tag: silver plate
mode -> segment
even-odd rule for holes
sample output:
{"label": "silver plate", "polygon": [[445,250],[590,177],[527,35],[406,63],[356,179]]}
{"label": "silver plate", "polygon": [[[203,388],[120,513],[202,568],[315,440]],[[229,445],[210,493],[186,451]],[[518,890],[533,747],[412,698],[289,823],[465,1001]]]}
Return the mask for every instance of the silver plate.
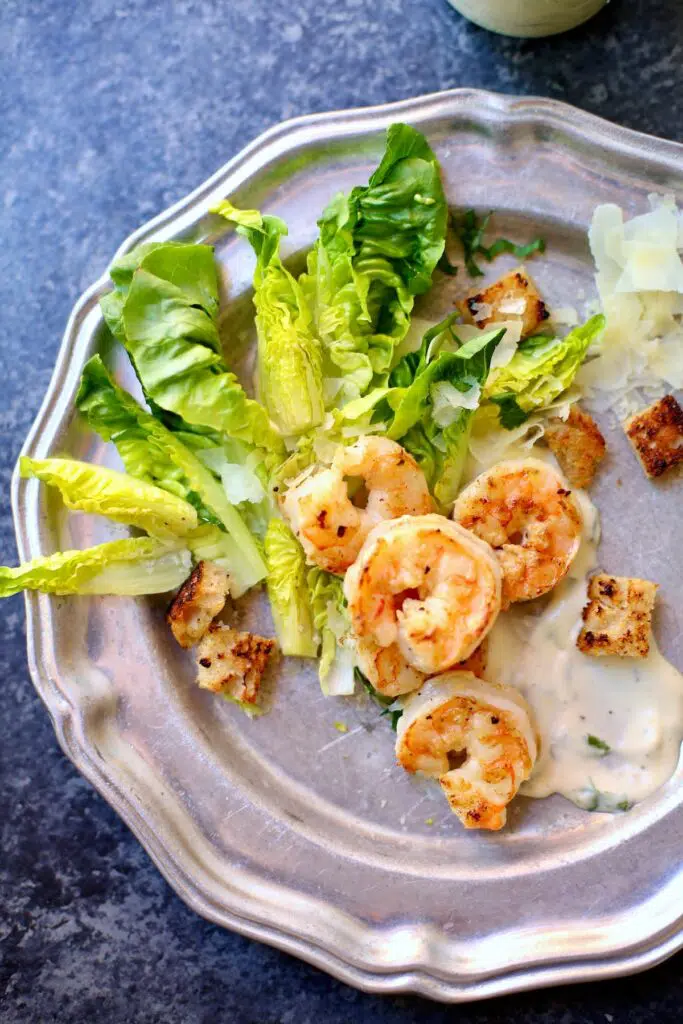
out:
{"label": "silver plate", "polygon": [[[194,909],[215,922],[298,955],[357,987],[380,992],[412,991],[453,1002],[555,983],[619,975],[655,964],[682,946],[680,837],[683,830],[680,773],[654,797],[620,818],[582,813],[562,799],[517,802],[509,829],[498,835],[466,834],[429,786],[413,782],[393,766],[393,734],[363,699],[347,703],[321,697],[312,667],[294,662],[279,666],[273,713],[256,722],[194,687],[189,664],[169,639],[159,600],[57,599],[31,594],[27,598],[29,662],[35,686],[49,709],[62,749],[131,827],[172,886]],[[627,131],[553,101],[507,98],[467,89],[392,105],[309,117],[278,126],[253,143],[198,190],[130,236],[120,253],[147,239],[208,239],[215,243],[230,295],[222,330],[230,351],[249,352],[251,257],[246,246],[206,212],[222,196],[281,215],[290,224],[289,254],[299,254],[315,239],[315,216],[334,192],[364,180],[381,152],[384,127],[401,118],[423,128],[441,159],[450,200],[461,206],[494,207],[501,231],[523,240],[541,231],[548,239],[548,253],[534,268],[548,299],[564,304],[581,289],[593,290],[585,233],[595,203],[613,200],[635,213],[653,188],[683,193],[683,147]],[[618,428],[608,424],[613,463],[596,496],[606,521],[603,560],[616,572],[651,574],[661,582],[664,650],[681,666],[683,621],[674,617],[683,535],[671,487],[653,488],[624,514],[630,482],[638,479]],[[108,345],[97,305],[108,282],[104,276],[80,299],[70,318],[47,396],[23,451],[37,458],[60,452],[107,463],[115,457],[73,418],[73,399],[84,361],[98,349],[130,385],[123,358]],[[115,528],[86,516],[66,516],[43,489],[14,477],[12,497],[21,559],[108,539]],[[261,622],[269,613],[258,600],[239,612],[242,621]],[[626,481],[615,502],[614,476]],[[346,735],[334,730],[338,718],[349,726]],[[653,514],[667,529],[652,530]]]}

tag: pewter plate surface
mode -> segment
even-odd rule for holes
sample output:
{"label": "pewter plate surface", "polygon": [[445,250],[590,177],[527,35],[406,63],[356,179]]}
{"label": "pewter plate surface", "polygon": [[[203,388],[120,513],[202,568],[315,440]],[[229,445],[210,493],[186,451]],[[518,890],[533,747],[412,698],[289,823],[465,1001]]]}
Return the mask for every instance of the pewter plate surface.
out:
{"label": "pewter plate surface", "polygon": [[[255,722],[193,685],[190,661],[174,646],[163,620],[163,600],[69,599],[27,595],[30,671],[67,755],[128,823],[176,891],[198,912],[227,927],[294,953],[358,987],[379,992],[414,991],[437,999],[457,1001],[561,982],[613,976],[653,965],[682,946],[682,769],[663,789],[628,814],[617,817],[581,812],[563,799],[517,800],[503,834],[464,833],[432,786],[411,780],[393,764],[393,733],[366,700],[324,699],[311,664],[289,659],[273,671],[273,712]],[[295,263],[316,237],[315,217],[334,192],[365,180],[382,149],[384,128],[395,119],[408,120],[424,130],[441,160],[450,202],[495,211],[500,232],[524,241],[542,232],[548,251],[533,271],[550,303],[582,305],[576,294],[594,290],[585,232],[596,203],[613,200],[632,212],[644,210],[648,191],[669,190],[683,198],[683,147],[627,131],[553,101],[509,98],[465,89],[376,108],[313,116],[280,125],[258,139],[193,194],[137,231],[118,251],[150,239],[210,240],[222,265],[227,300],[221,331],[229,358],[247,374],[253,337],[250,282],[253,260],[246,244],[206,211],[223,196],[282,216],[291,228],[285,251]],[[661,585],[656,629],[666,655],[683,669],[683,621],[679,596],[683,556],[680,480],[646,485],[615,422],[602,418],[611,454],[594,495],[603,517],[602,563],[615,573],[655,578]],[[98,350],[129,387],[133,376],[104,333],[97,301],[108,285],[103,277],[81,298],[69,321],[51,385],[23,452],[38,458],[60,452],[116,466],[116,456],[73,417],[73,399],[83,363]],[[20,554],[24,560],[67,547],[82,547],[117,536],[115,527],[91,517],[64,513],[47,492],[14,476],[13,503]],[[240,622],[272,630],[264,597],[239,609]],[[450,308],[458,281],[448,280],[430,301],[439,311]],[[340,718],[349,728],[341,735],[333,725]]]}

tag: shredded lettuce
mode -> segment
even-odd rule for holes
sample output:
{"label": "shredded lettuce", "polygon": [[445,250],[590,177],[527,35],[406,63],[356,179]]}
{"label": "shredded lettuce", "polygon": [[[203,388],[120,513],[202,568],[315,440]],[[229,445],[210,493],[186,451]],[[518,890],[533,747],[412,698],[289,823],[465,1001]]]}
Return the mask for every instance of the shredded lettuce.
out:
{"label": "shredded lettuce", "polygon": [[116,287],[101,303],[104,316],[112,332],[125,347],[134,365],[152,411],[162,410],[178,418],[177,427],[192,430],[221,432],[261,451],[267,465],[277,465],[284,452],[282,439],[271,423],[265,409],[257,402],[247,397],[236,376],[229,371],[223,360],[217,326],[218,302],[218,284],[212,247],[198,244],[163,243],[152,246],[141,246],[113,265],[110,272]]}
{"label": "shredded lettuce", "polygon": [[154,484],[183,498],[196,508],[200,518],[215,525],[230,534],[238,563],[232,568],[247,585],[253,585],[266,576],[266,566],[255,541],[236,508],[229,502],[221,484],[186,445],[152,415],[141,408],[129,394],[115,384],[107,372],[99,356],[95,356],[85,365],[76,402],[77,407],[89,424],[104,440],[113,441],[130,475]]}
{"label": "shredded lettuce", "polygon": [[514,356],[505,366],[493,373],[484,388],[484,398],[498,406],[500,425],[507,429],[514,429],[524,423],[532,412],[548,407],[557,397],[569,388],[591,344],[605,327],[605,317],[597,314],[585,324],[572,330],[562,339],[537,336],[522,342]]}
{"label": "shredded lettuce", "polygon": [[281,519],[271,519],[265,537],[265,554],[268,567],[267,588],[279,643],[283,654],[304,657],[316,657],[319,645],[315,636],[307,580],[307,573],[303,549],[289,527]]}
{"label": "shredded lettuce", "polygon": [[23,457],[20,461],[20,473],[25,478],[34,477],[51,486],[57,487],[67,508],[105,516],[114,521],[139,528],[152,536],[163,537],[181,536],[196,528],[198,519],[196,509],[185,500],[154,485],[117,471],[72,459],[54,458],[39,460]]}
{"label": "shredded lettuce", "polygon": [[351,635],[351,627],[344,596],[342,579],[314,566],[308,573],[308,582],[314,625],[320,640],[319,678],[322,691],[326,696],[345,696],[353,694],[355,687],[354,665],[355,659]]}
{"label": "shredded lettuce", "polygon": [[27,589],[62,595],[76,594],[132,596],[170,592],[180,586],[191,570],[191,558],[183,539],[173,544],[149,537],[137,537],[112,541],[88,549],[61,552],[26,563],[16,568],[0,567],[0,597],[7,597]]}
{"label": "shredded lettuce", "polygon": [[254,277],[254,297],[258,343],[258,383],[259,395],[272,419],[285,436],[300,435],[321,423],[324,413],[321,343],[314,331],[311,314],[300,284],[283,265],[279,255],[280,237],[288,232],[285,223],[275,216],[262,216],[255,210],[238,210],[228,201],[224,201],[212,211],[237,224],[237,232],[245,236],[254,250],[257,259]]}
{"label": "shredded lettuce", "polygon": [[448,213],[438,163],[423,134],[406,124],[394,124],[388,129],[385,155],[366,186],[354,188],[349,195],[340,194],[331,201],[319,221],[320,236],[308,257],[308,269],[301,279],[324,350],[326,377],[335,380],[334,402],[341,404],[365,393],[372,384],[382,383],[388,373],[395,348],[408,331],[415,296],[429,289],[433,272],[444,251]]}
{"label": "shredded lettuce", "polygon": [[223,446],[201,448],[196,453],[200,461],[216,475],[220,478],[227,497],[231,504],[239,505],[244,503],[259,504],[265,497],[264,486],[255,468],[250,465],[251,453],[245,457],[245,465],[240,461],[234,461],[229,452]]}

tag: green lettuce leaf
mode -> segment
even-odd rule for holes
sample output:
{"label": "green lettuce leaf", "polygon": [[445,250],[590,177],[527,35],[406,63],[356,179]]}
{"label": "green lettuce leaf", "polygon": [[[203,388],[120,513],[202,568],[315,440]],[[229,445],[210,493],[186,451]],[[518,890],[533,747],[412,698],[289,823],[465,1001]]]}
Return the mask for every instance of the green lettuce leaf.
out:
{"label": "green lettuce leaf", "polygon": [[424,367],[417,372],[414,382],[405,391],[388,434],[401,441],[421,465],[439,505],[445,508],[452,506],[458,493],[465,465],[472,419],[488,376],[494,351],[504,335],[504,330],[494,330],[468,342],[455,352],[440,352],[433,357],[427,356]]}
{"label": "green lettuce leaf", "polygon": [[309,255],[307,272],[301,279],[325,353],[324,375],[339,387],[334,399],[339,404],[364,394],[371,385],[383,383],[391,365],[394,349],[408,331],[415,296],[429,289],[433,272],[444,251],[448,212],[436,158],[421,132],[405,124],[394,124],[388,129],[385,155],[366,186],[354,188],[348,196],[340,194],[329,204],[319,221],[320,237]]}
{"label": "green lettuce leaf", "polygon": [[173,545],[148,536],[111,541],[82,551],[72,550],[33,560],[16,568],[0,567],[0,597],[7,597],[26,589],[61,595],[78,594],[132,596],[170,592],[180,586],[191,570],[191,557],[182,539]]}
{"label": "green lettuce leaf", "polygon": [[271,519],[265,537],[265,553],[268,566],[267,588],[279,643],[283,654],[304,657],[317,657],[318,643],[315,637],[309,596],[304,552],[295,536],[286,524],[281,519]]}
{"label": "green lettuce leaf", "polygon": [[591,318],[587,323],[572,330],[562,339],[556,338],[544,339],[537,337],[522,343],[509,363],[494,373],[484,389],[484,398],[498,406],[500,423],[505,429],[513,429],[523,423],[533,411],[543,409],[549,405],[570,386],[583,360],[590,345],[604,328],[605,318],[601,314]]}
{"label": "green lettuce leaf", "polygon": [[321,423],[325,412],[322,383],[322,349],[313,327],[311,315],[301,285],[283,265],[279,255],[280,237],[288,232],[285,223],[275,216],[262,216],[255,210],[239,210],[225,200],[212,211],[237,224],[237,231],[247,238],[257,257],[254,279],[254,298],[258,344],[258,379],[259,397],[266,407],[271,418],[286,436],[300,435]]}
{"label": "green lettuce leaf", "polygon": [[445,508],[452,504],[457,494],[465,463],[472,418],[489,373],[493,353],[504,335],[504,329],[489,331],[459,347],[456,351],[444,351],[444,347],[458,344],[451,315],[425,333],[420,349],[405,356],[390,373],[388,388],[380,388],[344,407],[343,414],[346,419],[362,419],[373,408],[373,419],[388,423],[387,435],[402,444],[417,460],[438,503]]}
{"label": "green lettuce leaf", "polygon": [[219,527],[230,535],[240,564],[233,569],[252,586],[266,576],[266,566],[256,543],[239,512],[228,500],[220,482],[189,448],[152,415],[141,408],[130,395],[113,382],[99,356],[95,356],[85,365],[76,401],[77,408],[92,428],[105,440],[114,442],[128,473],[132,476],[156,485],[183,498],[196,508],[200,518]]}
{"label": "green lettuce leaf", "polygon": [[58,487],[65,505],[70,509],[103,515],[114,521],[139,528],[151,535],[159,537],[181,536],[196,528],[198,519],[196,509],[185,500],[154,485],[114,470],[68,458],[51,458],[37,461],[24,456],[20,461],[20,473],[25,478],[34,477],[51,486]]}
{"label": "green lettuce leaf", "polygon": [[308,573],[308,583],[315,630],[320,639],[319,678],[322,691],[326,696],[341,696],[353,694],[355,688],[354,653],[350,639],[351,627],[343,591],[343,579],[314,566]]}
{"label": "green lettuce leaf", "polygon": [[285,451],[282,439],[270,422],[267,412],[259,403],[247,397],[236,376],[229,371],[223,360],[217,326],[218,286],[213,250],[210,246],[175,242],[140,247],[113,264],[110,273],[117,288],[101,302],[104,316],[112,332],[128,351],[151,407],[176,417],[174,429],[219,432],[260,450],[267,464],[277,464]]}

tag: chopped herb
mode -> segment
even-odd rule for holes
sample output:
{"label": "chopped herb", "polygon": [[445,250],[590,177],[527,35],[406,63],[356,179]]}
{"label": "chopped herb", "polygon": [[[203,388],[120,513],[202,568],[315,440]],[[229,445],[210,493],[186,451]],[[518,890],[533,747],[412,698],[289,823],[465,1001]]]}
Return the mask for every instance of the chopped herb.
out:
{"label": "chopped herb", "polygon": [[587,811],[596,811],[600,803],[600,794],[592,781],[589,777],[588,784],[580,793],[581,799],[580,806]]}
{"label": "chopped herb", "polygon": [[479,251],[490,262],[503,253],[512,254],[519,260],[525,260],[530,256],[537,252],[543,253],[545,250],[545,241],[540,238],[535,239],[526,245],[518,245],[504,238],[499,238],[488,248],[481,247]]}
{"label": "chopped herb", "polygon": [[633,803],[627,799],[625,799],[616,804],[617,809],[624,812],[630,810],[633,805]]}
{"label": "chopped herb", "polygon": [[492,395],[490,400],[499,407],[499,421],[501,426],[505,429],[510,430],[514,429],[524,423],[529,417],[529,413],[524,411],[518,402],[514,393],[510,392],[506,392],[496,395]]}
{"label": "chopped herb", "polygon": [[480,219],[474,210],[463,211],[451,211],[451,224],[455,233],[462,244],[467,272],[473,277],[483,276],[483,272],[475,260],[478,255],[490,262],[503,253],[513,254],[517,260],[523,260],[535,253],[545,251],[545,240],[538,238],[525,245],[518,245],[505,238],[499,238],[488,247],[483,244],[483,237],[488,225],[492,212],[488,213]]}
{"label": "chopped herb", "polygon": [[463,248],[466,268],[471,277],[483,276],[483,272],[475,262],[475,258],[482,246],[483,235],[490,219],[491,213],[487,214],[480,222],[474,210],[469,210],[462,213],[454,211],[451,215],[451,224]]}
{"label": "chopped herb", "polygon": [[334,728],[339,732],[343,734],[348,733],[348,726],[344,723],[340,721],[334,721]]}
{"label": "chopped herb", "polygon": [[403,709],[394,706],[394,698],[384,696],[375,689],[364,674],[356,667],[355,672],[355,679],[360,682],[366,690],[370,697],[382,708],[380,715],[390,717],[391,728],[396,732],[398,721],[403,713]]}
{"label": "chopped herb", "polygon": [[437,265],[438,269],[443,273],[449,276],[456,276],[458,272],[458,267],[451,263],[446,252],[444,251]]}
{"label": "chopped herb", "polygon": [[434,823],[434,819],[430,817],[430,818],[425,819],[425,824],[429,826],[433,826]]}
{"label": "chopped herb", "polygon": [[589,733],[586,737],[586,741],[588,745],[597,750],[600,751],[602,756],[606,756],[611,751],[611,747],[603,740]]}

